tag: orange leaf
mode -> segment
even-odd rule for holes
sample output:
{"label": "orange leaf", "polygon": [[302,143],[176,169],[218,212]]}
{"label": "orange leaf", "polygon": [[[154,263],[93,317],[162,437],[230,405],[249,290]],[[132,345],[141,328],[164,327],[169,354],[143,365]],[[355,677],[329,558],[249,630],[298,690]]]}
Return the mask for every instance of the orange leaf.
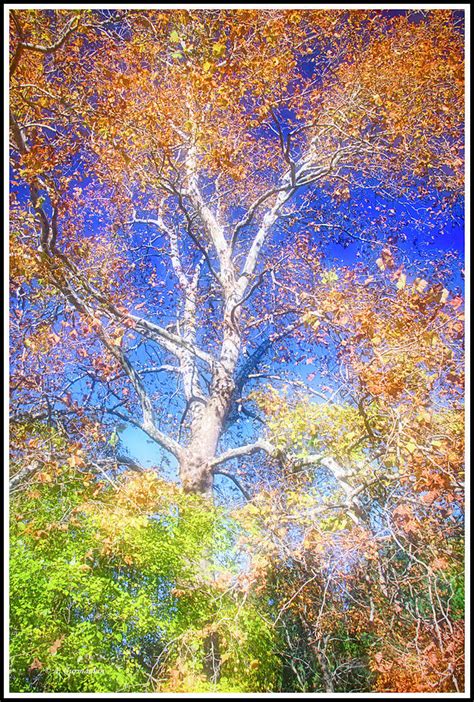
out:
{"label": "orange leaf", "polygon": [[53,655],[55,655],[61,646],[65,638],[65,636],[63,633],[60,637],[55,640],[49,649],[50,653]]}
{"label": "orange leaf", "polygon": [[39,659],[35,657],[33,661],[29,667],[28,670],[31,671],[35,670],[39,670],[43,668],[43,664]]}
{"label": "orange leaf", "polygon": [[52,481],[52,476],[49,474],[45,472],[41,471],[42,472],[37,473],[36,478],[37,481],[43,483],[51,483]]}

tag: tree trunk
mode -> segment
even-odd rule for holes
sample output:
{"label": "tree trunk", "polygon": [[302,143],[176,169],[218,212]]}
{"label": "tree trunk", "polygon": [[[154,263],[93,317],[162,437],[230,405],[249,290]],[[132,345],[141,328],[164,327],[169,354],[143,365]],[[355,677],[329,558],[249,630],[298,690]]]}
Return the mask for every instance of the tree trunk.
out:
{"label": "tree trunk", "polygon": [[216,455],[218,445],[231,404],[235,385],[234,377],[240,351],[241,338],[237,327],[240,314],[236,306],[236,301],[242,293],[240,288],[233,294],[228,296],[226,307],[223,339],[219,359],[214,365],[209,398],[204,405],[197,406],[192,418],[190,439],[179,465],[180,476],[184,490],[212,497],[212,470],[211,461]]}
{"label": "tree trunk", "polygon": [[321,672],[325,692],[334,692],[334,687],[329,669],[327,665],[324,653],[320,649],[318,640],[316,640],[315,634],[308,622],[301,616],[300,620],[307,637],[307,643],[310,649],[313,654]]}
{"label": "tree trunk", "polygon": [[212,470],[211,461],[215,457],[224,422],[229,409],[233,388],[233,381],[222,372],[213,384],[215,386],[210,399],[202,411],[198,413],[192,424],[190,442],[185,450],[183,458],[180,463],[180,475],[184,492],[192,492],[208,496],[212,496]]}
{"label": "tree trunk", "polygon": [[[200,494],[212,500],[212,488],[213,478],[211,461],[215,457],[219,440],[230,405],[234,387],[231,375],[221,364],[214,374],[211,390],[211,396],[205,407],[198,405],[193,415],[191,426],[191,438],[180,464],[180,475],[184,492]],[[203,641],[204,652],[203,671],[209,681],[215,684],[219,682],[221,665],[220,654],[219,636],[218,632],[211,632]],[[212,564],[209,560],[204,566],[204,570]],[[207,624],[213,624],[212,620],[208,620]]]}

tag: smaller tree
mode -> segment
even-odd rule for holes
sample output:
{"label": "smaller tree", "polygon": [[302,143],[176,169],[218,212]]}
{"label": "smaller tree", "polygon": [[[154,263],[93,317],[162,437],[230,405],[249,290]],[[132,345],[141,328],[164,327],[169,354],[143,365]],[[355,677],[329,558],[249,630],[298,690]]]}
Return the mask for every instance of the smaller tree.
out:
{"label": "smaller tree", "polygon": [[[298,632],[304,643],[296,645],[303,667],[287,664],[293,683],[316,690],[459,691],[463,689],[463,491],[464,487],[463,334],[463,298],[444,287],[440,273],[415,277],[395,262],[389,251],[383,250],[374,270],[344,270],[328,275],[323,271],[314,293],[306,298],[308,309],[304,316],[318,346],[326,346],[329,362],[324,374],[325,395],[312,396],[288,384],[285,393],[255,393],[253,397],[267,417],[269,440],[281,458],[267,474],[267,488],[241,514],[254,525],[254,572],[277,604],[277,620],[288,638]],[[318,671],[309,684],[307,671]]]}
{"label": "smaller tree", "polygon": [[185,496],[180,489],[157,477],[156,472],[126,473],[100,483],[86,465],[37,472],[29,487],[12,500],[10,583],[11,589],[11,689],[16,692],[160,692],[249,691],[273,689],[280,668],[273,653],[273,631],[262,616],[262,606],[235,585],[238,573],[233,562],[235,524],[198,496]]}

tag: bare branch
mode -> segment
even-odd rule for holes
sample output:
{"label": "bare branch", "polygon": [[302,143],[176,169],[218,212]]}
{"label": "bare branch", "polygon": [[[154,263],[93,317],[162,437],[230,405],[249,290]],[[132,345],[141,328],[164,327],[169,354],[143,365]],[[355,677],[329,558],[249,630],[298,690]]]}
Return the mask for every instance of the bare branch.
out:
{"label": "bare branch", "polygon": [[275,453],[275,447],[268,441],[262,439],[254,443],[231,449],[216,457],[210,462],[211,466],[219,465],[229,460],[246,455],[250,455],[260,451],[264,451],[272,457]]}
{"label": "bare branch", "polygon": [[153,405],[141,379],[120,348],[111,343],[111,342],[101,330],[98,333],[103,343],[120,364],[128,376],[138,396],[142,409],[143,421],[139,426],[157,442],[177,457],[181,456],[182,447],[173,439],[162,432],[156,427],[154,419]]}
{"label": "bare branch", "polygon": [[12,491],[16,489],[20,484],[31,477],[37,472],[40,467],[39,461],[33,460],[32,462],[25,466],[9,479],[9,490]]}
{"label": "bare branch", "polygon": [[212,471],[214,475],[220,475],[224,476],[233,482],[240,491],[246,500],[250,501],[251,497],[249,493],[245,489],[237,479],[236,477],[224,471],[216,469]]}

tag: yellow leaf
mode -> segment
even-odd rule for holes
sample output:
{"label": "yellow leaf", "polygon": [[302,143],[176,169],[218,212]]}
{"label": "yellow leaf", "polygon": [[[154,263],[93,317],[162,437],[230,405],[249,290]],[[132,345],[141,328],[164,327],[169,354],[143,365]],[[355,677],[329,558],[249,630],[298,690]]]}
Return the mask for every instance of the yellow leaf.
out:
{"label": "yellow leaf", "polygon": [[225,45],[222,44],[218,42],[214,44],[212,48],[212,52],[215,56],[220,57],[225,53],[226,49]]}
{"label": "yellow leaf", "polygon": [[77,454],[72,454],[74,455],[69,456],[67,460],[68,465],[72,468],[76,467],[80,467],[84,465],[84,462],[81,456]]}
{"label": "yellow leaf", "polygon": [[304,314],[302,318],[303,322],[309,325],[315,330],[320,326],[320,321],[313,312],[309,312],[305,314]]}
{"label": "yellow leaf", "polygon": [[428,285],[428,283],[425,279],[416,278],[414,282],[414,286],[416,291],[421,293],[425,290]]}
{"label": "yellow leaf", "polygon": [[447,300],[449,296],[449,292],[447,289],[443,288],[443,289],[440,296],[439,301],[442,304],[444,304]]}
{"label": "yellow leaf", "polygon": [[123,333],[121,334],[112,340],[112,342],[115,346],[120,347],[122,344],[122,342],[124,334]]}
{"label": "yellow leaf", "polygon": [[401,289],[405,288],[406,282],[406,275],[402,273],[403,274],[400,274],[396,287],[398,288],[396,289],[403,290]]}
{"label": "yellow leaf", "polygon": [[427,423],[431,423],[431,415],[427,410],[423,409],[422,409],[417,416],[418,421],[423,421]]}
{"label": "yellow leaf", "polygon": [[414,443],[410,441],[406,443],[406,449],[410,452],[408,453],[413,454],[417,447],[418,446]]}

